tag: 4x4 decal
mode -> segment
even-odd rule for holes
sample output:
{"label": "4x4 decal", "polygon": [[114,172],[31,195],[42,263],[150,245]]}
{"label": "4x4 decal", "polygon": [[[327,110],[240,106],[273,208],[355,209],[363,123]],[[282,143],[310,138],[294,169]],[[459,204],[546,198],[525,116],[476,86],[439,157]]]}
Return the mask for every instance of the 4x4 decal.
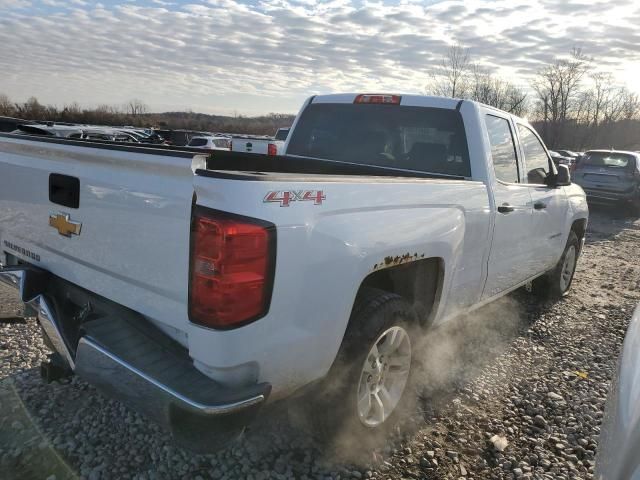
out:
{"label": "4x4 decal", "polygon": [[299,190],[297,191],[272,191],[268,192],[263,201],[265,203],[280,203],[280,207],[288,207],[292,202],[303,201],[313,201],[315,205],[321,205],[326,198],[322,190]]}

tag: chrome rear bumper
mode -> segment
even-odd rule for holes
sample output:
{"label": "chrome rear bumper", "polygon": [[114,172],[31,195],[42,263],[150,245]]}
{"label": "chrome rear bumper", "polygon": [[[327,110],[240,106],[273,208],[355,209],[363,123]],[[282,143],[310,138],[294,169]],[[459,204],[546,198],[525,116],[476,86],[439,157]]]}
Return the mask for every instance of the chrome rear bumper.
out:
{"label": "chrome rear bumper", "polygon": [[201,451],[212,451],[225,445],[231,436],[238,434],[255,416],[268,397],[271,387],[266,383],[231,389],[224,387],[204,375],[194,367],[186,351],[174,344],[140,317],[131,315],[111,315],[82,324],[80,337],[75,345],[70,343],[65,335],[64,319],[57,316],[54,305],[45,292],[47,282],[53,277],[47,272],[32,267],[0,269],[0,281],[17,289],[23,301],[36,310],[39,322],[54,348],[75,373],[110,396],[122,401],[141,413],[168,427],[178,441],[188,448]]}

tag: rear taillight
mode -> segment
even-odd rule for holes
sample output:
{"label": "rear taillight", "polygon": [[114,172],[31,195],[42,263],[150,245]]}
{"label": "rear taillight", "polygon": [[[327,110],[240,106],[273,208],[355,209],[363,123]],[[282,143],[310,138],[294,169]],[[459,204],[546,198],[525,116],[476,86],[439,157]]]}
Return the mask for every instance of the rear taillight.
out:
{"label": "rear taillight", "polygon": [[277,154],[277,145],[275,144],[269,143],[268,146],[267,154],[270,156],[276,156]]}
{"label": "rear taillight", "polygon": [[217,329],[229,329],[254,321],[266,315],[270,303],[275,261],[275,225],[254,219],[232,215],[200,207],[195,207],[191,231],[191,252],[189,306],[189,317],[193,323]]}
{"label": "rear taillight", "polygon": [[401,96],[397,95],[375,94],[360,94],[355,98],[354,103],[357,104],[392,104],[399,105],[401,101]]}

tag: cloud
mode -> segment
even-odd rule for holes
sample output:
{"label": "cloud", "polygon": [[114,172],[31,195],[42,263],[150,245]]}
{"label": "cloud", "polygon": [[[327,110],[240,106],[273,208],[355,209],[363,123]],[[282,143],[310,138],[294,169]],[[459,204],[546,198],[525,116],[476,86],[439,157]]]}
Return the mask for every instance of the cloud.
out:
{"label": "cloud", "polygon": [[614,74],[637,71],[640,60],[640,4],[634,0],[620,0],[615,3],[543,0],[533,5],[527,0],[410,2],[397,0],[392,3],[367,0],[261,0],[251,4],[233,0],[183,1],[148,0],[134,3],[123,0],[101,4],[91,0],[39,0],[0,0],[0,71],[0,90],[20,100],[34,94],[44,102],[61,104],[75,100],[87,105],[122,103],[131,97],[143,98],[155,110],[188,108],[198,111],[255,113],[273,111],[294,112],[305,96],[322,92],[380,90],[421,93],[431,72],[451,44],[459,41],[470,48],[473,59],[487,68],[519,75],[518,81],[526,85],[541,65],[577,46]]}

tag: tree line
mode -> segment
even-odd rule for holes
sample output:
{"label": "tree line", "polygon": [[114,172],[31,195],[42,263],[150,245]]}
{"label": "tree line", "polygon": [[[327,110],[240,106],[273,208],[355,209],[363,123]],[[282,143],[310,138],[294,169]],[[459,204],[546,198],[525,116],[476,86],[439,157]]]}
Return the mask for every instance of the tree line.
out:
{"label": "tree line", "polygon": [[35,96],[22,103],[14,102],[5,94],[0,94],[0,115],[28,120],[62,122],[96,125],[101,125],[147,127],[151,126],[163,129],[180,129],[209,132],[265,134],[273,135],[278,128],[291,126],[295,116],[275,113],[254,117],[248,117],[240,115],[229,116],[211,115],[201,113],[181,112],[149,113],[149,108],[142,100],[133,99],[123,105],[102,105],[91,109],[82,107],[76,102],[65,105],[61,108],[54,105],[42,105]]}
{"label": "tree line", "polygon": [[[469,49],[459,45],[453,45],[429,78],[425,93],[435,95],[476,100],[522,117],[528,117],[550,148],[581,150],[596,148],[640,149],[640,97],[623,85],[616,85],[612,76],[596,68],[597,62],[577,49],[542,66],[528,86],[519,85],[499,76],[472,60]],[[153,126],[163,128],[218,132],[264,134],[273,134],[277,128],[290,126],[295,116],[275,113],[256,117],[211,115],[191,112],[150,113],[148,107],[142,100],[133,99],[123,105],[103,105],[90,109],[84,108],[75,102],[61,107],[41,104],[34,96],[22,103],[11,101],[5,94],[0,94],[0,116],[8,116],[31,120],[110,125]]]}
{"label": "tree line", "polygon": [[567,56],[558,57],[538,70],[528,89],[499,77],[472,60],[469,49],[459,45],[453,45],[431,75],[425,93],[458,98],[469,98],[523,117],[528,117],[550,148],[581,150],[596,148],[640,149],[640,97],[623,85],[616,85],[612,75],[598,70],[596,61],[575,47]]}

